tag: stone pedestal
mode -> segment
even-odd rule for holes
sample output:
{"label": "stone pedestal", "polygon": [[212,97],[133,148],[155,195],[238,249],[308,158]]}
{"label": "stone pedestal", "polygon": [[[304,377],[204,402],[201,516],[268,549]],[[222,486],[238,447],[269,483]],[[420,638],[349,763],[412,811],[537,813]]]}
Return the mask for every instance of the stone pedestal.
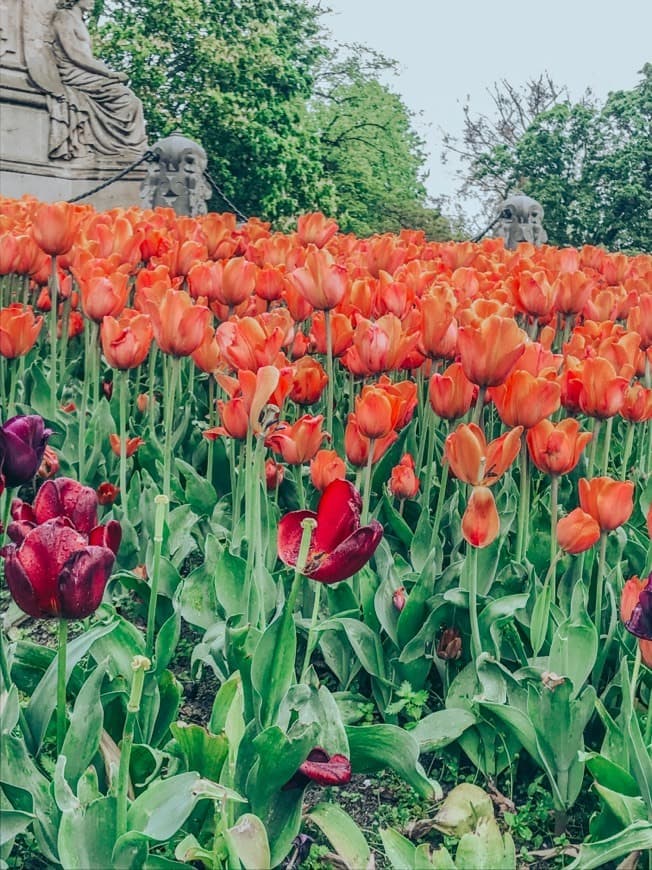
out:
{"label": "stone pedestal", "polygon": [[[28,194],[45,201],[69,200],[95,187],[124,169],[135,158],[131,157],[123,161],[92,155],[66,160],[49,160],[48,154],[49,116],[45,94],[33,85],[29,77],[24,55],[22,26],[24,13],[30,2],[18,0],[0,0],[0,195],[15,198]],[[146,174],[146,166],[142,164],[122,179],[79,202],[92,204],[97,210],[141,205],[140,186]]]}

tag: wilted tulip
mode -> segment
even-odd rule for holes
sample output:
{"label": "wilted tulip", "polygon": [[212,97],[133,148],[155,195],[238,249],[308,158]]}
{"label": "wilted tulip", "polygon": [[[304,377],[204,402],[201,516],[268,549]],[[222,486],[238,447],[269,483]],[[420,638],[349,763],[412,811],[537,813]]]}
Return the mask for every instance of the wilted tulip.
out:
{"label": "wilted tulip", "polygon": [[438,658],[445,661],[450,660],[456,660],[461,657],[462,649],[462,641],[459,630],[453,627],[445,628],[437,644],[436,650],[436,654]]}
{"label": "wilted tulip", "polygon": [[0,428],[0,470],[4,473],[7,487],[16,487],[28,482],[35,476],[41,464],[47,441],[53,430],[45,428],[43,419],[37,415],[17,415],[7,420]]}
{"label": "wilted tulip", "polygon": [[326,584],[336,583],[353,575],[364,566],[374,553],[383,535],[383,526],[375,519],[365,526],[359,526],[362,501],[359,493],[351,483],[343,480],[336,480],[327,487],[321,498],[316,512],[302,510],[289,513],[281,519],[278,529],[278,556],[286,565],[296,566],[303,532],[302,521],[307,518],[316,519],[316,526],[312,534],[307,561],[303,573],[307,577]]}

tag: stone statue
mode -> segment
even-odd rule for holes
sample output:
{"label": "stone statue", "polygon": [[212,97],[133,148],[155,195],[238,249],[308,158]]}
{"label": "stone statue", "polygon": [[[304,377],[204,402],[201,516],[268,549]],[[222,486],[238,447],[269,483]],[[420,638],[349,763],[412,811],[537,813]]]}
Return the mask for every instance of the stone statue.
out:
{"label": "stone statue", "polygon": [[497,227],[496,235],[504,239],[506,248],[515,249],[519,242],[528,242],[537,246],[545,244],[548,238],[542,224],[544,212],[540,203],[528,196],[521,194],[516,194],[507,198],[500,206],[500,217]]}
{"label": "stone statue", "polygon": [[50,120],[48,158],[65,160],[92,155],[112,158],[114,162],[131,162],[143,154],[147,143],[141,102],[125,83],[127,76],[123,73],[115,72],[93,55],[90,37],[83,15],[93,7],[93,0],[23,0],[23,20],[25,60],[30,78],[46,95]]}
{"label": "stone statue", "polygon": [[206,151],[196,142],[186,137],[177,130],[155,143],[151,149],[157,160],[149,164],[148,173],[141,186],[141,198],[146,208],[172,207],[178,215],[196,216],[207,212],[206,201],[212,196],[212,191],[204,176],[207,165]]}

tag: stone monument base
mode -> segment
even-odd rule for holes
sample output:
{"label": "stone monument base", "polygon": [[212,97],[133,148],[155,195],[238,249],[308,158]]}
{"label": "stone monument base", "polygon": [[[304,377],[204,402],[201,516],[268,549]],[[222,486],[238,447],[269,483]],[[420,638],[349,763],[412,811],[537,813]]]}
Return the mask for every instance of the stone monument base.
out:
{"label": "stone monument base", "polygon": [[[0,68],[0,196],[19,198],[27,193],[43,201],[69,200],[95,187],[119,173],[136,158],[127,158],[123,161],[92,155],[73,159],[52,161],[47,157],[49,126],[49,117],[45,95],[35,90],[23,70]],[[118,207],[141,206],[140,185],[146,174],[146,165],[143,163],[118,181],[79,202],[93,205],[99,211]]]}

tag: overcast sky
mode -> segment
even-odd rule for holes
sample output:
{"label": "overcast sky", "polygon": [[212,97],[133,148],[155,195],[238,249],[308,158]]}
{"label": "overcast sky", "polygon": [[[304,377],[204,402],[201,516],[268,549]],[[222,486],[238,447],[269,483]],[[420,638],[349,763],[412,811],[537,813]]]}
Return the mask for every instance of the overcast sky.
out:
{"label": "overcast sky", "polygon": [[572,98],[579,98],[588,86],[601,101],[611,90],[630,89],[640,80],[637,73],[646,61],[652,61],[652,0],[552,0],[497,4],[479,0],[322,0],[321,6],[333,10],[322,19],[338,42],[361,42],[397,60],[400,67],[399,75],[386,80],[413,112],[421,113],[415,124],[430,154],[428,188],[431,194],[452,194],[457,186],[453,164],[441,165],[441,127],[456,135],[462,132],[464,99],[469,95],[473,109],[489,113],[492,105],[485,88],[504,78],[517,87],[547,71],[557,85],[567,85]]}

